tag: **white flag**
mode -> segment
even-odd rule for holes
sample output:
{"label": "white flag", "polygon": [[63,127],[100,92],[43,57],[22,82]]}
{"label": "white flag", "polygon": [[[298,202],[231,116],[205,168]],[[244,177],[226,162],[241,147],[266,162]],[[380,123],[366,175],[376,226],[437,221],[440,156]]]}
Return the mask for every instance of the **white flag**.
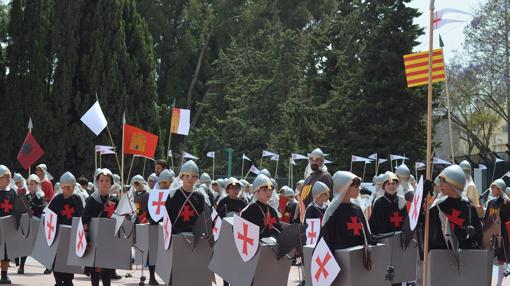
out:
{"label": "white flag", "polygon": [[499,158],[496,158],[495,161],[496,163],[501,162],[505,161]]}
{"label": "white flag", "polygon": [[98,135],[102,132],[107,125],[107,121],[102,111],[98,101],[96,101],[94,105],[82,116],[80,120],[97,136]]}
{"label": "white flag", "polygon": [[116,148],[112,146],[100,145],[95,145],[95,151],[98,152],[102,152],[108,150],[112,150]]}
{"label": "white flag", "polygon": [[273,156],[278,155],[274,153],[269,151],[263,150],[262,157],[266,157]]}
{"label": "white flag", "polygon": [[309,158],[305,156],[300,154],[294,153],[292,153],[291,156],[293,160],[306,160]]}
{"label": "white flag", "polygon": [[370,159],[358,156],[352,155],[351,157],[351,161],[354,162],[371,162],[371,160]]}
{"label": "white flag", "polygon": [[324,164],[331,164],[332,162],[332,161],[325,159],[324,162]]}
{"label": "white flag", "polygon": [[117,153],[113,150],[104,150],[100,151],[101,156],[102,155],[115,154]]}
{"label": "white flag", "polygon": [[209,152],[208,152],[206,156],[210,158],[215,158],[215,152],[213,151]]}
{"label": "white flag", "polygon": [[290,158],[290,164],[295,165],[296,165],[296,163],[293,158]]}
{"label": "white flag", "polygon": [[505,177],[510,177],[510,171],[508,171],[508,172],[504,174],[501,178],[502,179]]}
{"label": "white flag", "polygon": [[183,152],[183,157],[186,158],[194,160],[198,160],[199,158],[190,154],[186,152]]}
{"label": "white flag", "polygon": [[279,155],[273,155],[270,160],[277,161],[279,161]]}
{"label": "white flag", "polygon": [[487,170],[487,166],[483,165],[484,164],[479,164],[479,169],[482,170]]}
{"label": "white flag", "polygon": [[173,150],[168,150],[167,156],[170,157],[172,157],[173,156],[172,151]]}
{"label": "white flag", "polygon": [[256,167],[253,165],[252,165],[249,170],[251,172],[258,175],[259,173],[260,175],[260,170]]}
{"label": "white flag", "polygon": [[370,159],[377,160],[378,156],[378,155],[379,154],[375,153],[367,157]]}
{"label": "white flag", "polygon": [[421,162],[415,162],[415,169],[420,169],[425,168],[426,164],[425,166],[425,163]]}
{"label": "white flag", "polygon": [[473,14],[461,10],[450,8],[445,8],[434,13],[434,23],[433,27],[434,29],[438,29],[447,24],[451,23],[468,22],[467,20],[457,19],[444,19],[444,15],[453,13],[458,14],[465,14],[463,15],[473,16]]}
{"label": "white flag", "polygon": [[448,161],[435,157],[434,156],[432,164],[433,163],[435,165],[450,165],[452,164]]}
{"label": "white flag", "polygon": [[243,152],[242,160],[244,160],[251,161],[250,157],[249,159]]}
{"label": "white flag", "polygon": [[408,160],[408,158],[404,156],[396,155],[390,155],[390,157],[391,161],[398,160]]}
{"label": "white flag", "polygon": [[378,164],[381,164],[388,161],[387,159],[378,159]]}

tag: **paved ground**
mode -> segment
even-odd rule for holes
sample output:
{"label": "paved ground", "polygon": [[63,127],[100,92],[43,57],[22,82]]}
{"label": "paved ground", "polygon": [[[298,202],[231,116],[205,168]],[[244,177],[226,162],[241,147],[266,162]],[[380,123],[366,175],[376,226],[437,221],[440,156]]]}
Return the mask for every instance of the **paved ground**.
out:
{"label": "paved ground", "polygon": [[[44,268],[34,260],[29,258],[25,267],[25,275],[20,275],[16,274],[17,268],[12,262],[11,267],[9,270],[10,277],[14,285],[26,285],[49,286],[53,286],[54,282],[53,275],[43,275]],[[141,273],[140,268],[132,271],[118,271],[119,274],[123,276],[128,272],[132,274],[133,278],[123,278],[120,280],[113,281],[112,285],[116,285],[137,286],[139,282],[139,278]],[[74,286],[81,286],[90,285],[90,282],[89,278],[83,275],[76,275],[74,281]],[[292,267],[288,285],[297,285],[299,277],[296,267]],[[504,281],[503,286],[510,286],[510,277]],[[217,277],[217,285],[223,285],[221,278]],[[144,274],[148,276],[148,271],[144,269]],[[158,281],[163,285],[162,280]],[[493,276],[495,276],[497,272],[495,271]],[[492,285],[496,285],[494,280]]]}

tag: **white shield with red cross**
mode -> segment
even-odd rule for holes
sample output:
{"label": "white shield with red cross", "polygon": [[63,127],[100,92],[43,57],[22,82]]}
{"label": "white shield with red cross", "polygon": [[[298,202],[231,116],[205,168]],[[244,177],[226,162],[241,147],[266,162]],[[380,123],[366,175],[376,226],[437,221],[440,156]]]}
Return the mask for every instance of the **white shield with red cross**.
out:
{"label": "white shield with red cross", "polygon": [[419,216],[421,209],[422,200],[423,194],[423,176],[421,176],[418,183],[417,188],[414,194],[413,200],[412,200],[410,209],[409,214],[410,225],[411,231],[415,229],[418,222]]}
{"label": "white shield with red cross", "polygon": [[250,261],[255,255],[258,249],[259,243],[259,226],[256,225],[248,221],[237,215],[234,215],[233,222],[233,231],[234,241],[239,254],[244,262]]}
{"label": "white shield with red cross", "polygon": [[167,209],[163,209],[162,211],[163,217],[163,221],[162,225],[163,229],[164,247],[167,251],[170,246],[171,239],[172,235],[172,223],[166,210]]}
{"label": "white shield with red cross", "polygon": [[306,219],[307,226],[306,233],[306,237],[307,239],[306,244],[309,245],[316,245],[319,237],[321,221],[318,217],[313,219]]}
{"label": "white shield with red cross", "polygon": [[84,254],[87,247],[87,242],[85,233],[83,225],[81,218],[80,217],[78,224],[75,243],[76,243],[75,248],[76,256],[79,257],[83,257]]}
{"label": "white shield with red cross", "polygon": [[165,207],[166,200],[169,194],[169,190],[167,189],[155,189],[150,192],[149,191],[148,206],[148,210],[150,215],[153,220],[157,222],[161,220],[162,219],[164,214],[163,210],[166,210]]}
{"label": "white shield with red cross", "polygon": [[222,218],[218,216],[218,214],[216,210],[214,208],[211,214],[211,219],[213,223],[213,229],[212,229],[214,241],[216,241],[218,240],[222,224]]}
{"label": "white shield with red cross", "polygon": [[44,219],[45,235],[48,246],[51,246],[54,241],[56,235],[57,227],[57,215],[51,209],[47,208],[46,209],[45,217]]}
{"label": "white shield with red cross", "polygon": [[310,262],[312,286],[327,286],[331,285],[341,270],[333,254],[322,237],[317,244],[314,251],[312,256],[312,260]]}

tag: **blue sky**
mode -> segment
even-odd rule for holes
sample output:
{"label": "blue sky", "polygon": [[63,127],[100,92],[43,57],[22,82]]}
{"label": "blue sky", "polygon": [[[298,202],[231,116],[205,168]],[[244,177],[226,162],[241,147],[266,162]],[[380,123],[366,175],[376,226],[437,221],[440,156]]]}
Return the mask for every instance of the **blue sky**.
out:
{"label": "blue sky", "polygon": [[[469,23],[454,23],[446,25],[437,30],[434,31],[434,46],[435,48],[439,47],[437,35],[438,31],[441,35],[445,44],[445,57],[447,61],[453,57],[455,50],[462,50],[464,40],[463,29]],[[428,33],[429,11],[430,0],[412,0],[409,6],[417,9],[423,14],[414,21],[425,29],[425,34],[418,39],[422,43],[414,49],[417,51],[424,51],[428,50]],[[455,8],[467,12],[474,13],[475,9],[485,2],[485,0],[435,0],[435,6],[436,10],[447,8]],[[454,14],[448,14],[443,18],[454,19],[459,19],[470,20],[469,16]]]}

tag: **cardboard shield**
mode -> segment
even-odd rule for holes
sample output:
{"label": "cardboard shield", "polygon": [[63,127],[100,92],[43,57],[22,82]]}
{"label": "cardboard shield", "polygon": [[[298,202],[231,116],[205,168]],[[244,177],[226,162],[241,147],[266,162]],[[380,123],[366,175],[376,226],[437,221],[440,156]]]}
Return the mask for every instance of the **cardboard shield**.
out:
{"label": "cardboard shield", "polygon": [[149,192],[148,205],[148,210],[151,217],[154,221],[158,222],[162,219],[164,214],[163,211],[166,211],[165,203],[169,194],[169,189],[156,189]]}
{"label": "cardboard shield", "polygon": [[318,218],[314,219],[306,219],[307,228],[306,231],[306,244],[309,245],[313,245],[317,244],[320,231],[320,228],[321,220]]}
{"label": "cardboard shield", "polygon": [[436,286],[459,285],[467,286],[484,285],[491,285],[492,275],[492,260],[494,255],[492,250],[462,250],[459,252],[460,272],[451,250],[434,250],[430,250],[429,259],[428,284]]}
{"label": "cardboard shield", "polygon": [[156,265],[157,261],[158,247],[158,239],[159,225],[137,224],[136,227],[136,234],[135,257],[135,264],[140,265]]}
{"label": "cardboard shield", "polygon": [[233,229],[233,218],[224,218],[219,238],[214,247],[214,252],[209,267],[210,269],[234,286],[251,285],[252,282],[254,286],[265,285],[288,285],[288,277],[291,265],[291,260],[285,259],[278,260],[270,245],[260,244],[257,252],[253,258],[248,262],[244,262],[239,254],[234,240]]}
{"label": "cardboard shield", "polygon": [[254,257],[257,252],[259,245],[259,226],[256,225],[244,219],[238,215],[234,215],[233,220],[233,236],[236,248],[243,262],[248,262]]}
{"label": "cardboard shield", "polygon": [[330,286],[340,271],[341,270],[335,259],[333,254],[323,239],[321,239],[317,244],[310,261],[310,273],[312,281],[312,286]]}
{"label": "cardboard shield", "polygon": [[51,246],[54,241],[56,235],[57,229],[57,216],[53,211],[48,208],[46,208],[46,211],[44,217],[45,224],[44,222],[44,228],[46,237],[46,241],[49,247],[50,246]]}
{"label": "cardboard shield", "polygon": [[390,259],[387,261],[387,265],[393,267],[394,271],[393,283],[401,283],[416,280],[416,272],[417,248],[417,244],[415,240],[412,240],[407,248],[404,250],[401,246],[400,238],[401,234],[396,232],[393,237],[387,238],[381,241],[388,249],[390,255]]}
{"label": "cardboard shield", "polygon": [[[209,261],[212,254],[212,250],[207,240],[199,240],[195,250],[192,246],[194,238],[192,234],[188,233],[184,233],[173,235],[171,241],[168,251],[164,249],[162,226],[159,233],[158,256],[156,267],[156,272],[166,283],[174,286],[195,285],[211,285],[214,275],[208,268]],[[179,263],[172,263],[176,261]]]}
{"label": "cardboard shield", "polygon": [[[69,265],[83,267],[93,267],[94,265],[96,249],[96,245],[91,242],[87,243],[87,249],[86,247],[84,253],[80,258],[76,254],[76,245],[78,244],[76,240],[78,236],[78,226],[82,218],[74,217],[72,221],[72,225],[71,232],[69,248],[68,253],[69,253],[67,262]],[[89,228],[89,238],[91,239],[96,235],[97,229]]]}
{"label": "cardboard shield", "polygon": [[30,235],[30,218],[26,213],[20,217],[19,226],[20,227],[16,228],[16,218],[13,216],[8,216],[0,218],[0,224],[1,242],[0,257],[4,258],[13,259],[17,257],[28,256],[31,254],[33,246],[32,239]]}
{"label": "cardboard shield", "polygon": [[85,253],[85,251],[87,247],[87,241],[85,235],[85,233],[81,218],[80,217],[78,224],[76,232],[75,241],[75,253],[77,257],[83,257]]}

